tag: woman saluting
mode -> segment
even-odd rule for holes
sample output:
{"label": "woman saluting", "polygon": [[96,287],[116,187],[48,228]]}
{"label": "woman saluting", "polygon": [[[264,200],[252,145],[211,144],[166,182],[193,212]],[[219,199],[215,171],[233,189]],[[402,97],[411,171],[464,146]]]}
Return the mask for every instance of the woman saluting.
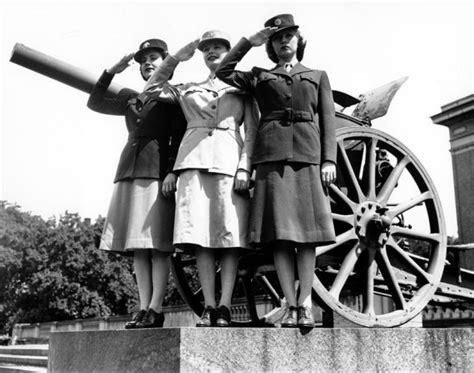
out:
{"label": "woman saluting", "polygon": [[[205,310],[197,325],[201,327],[218,326],[225,327],[231,323],[230,304],[238,267],[238,260],[241,249],[248,247],[248,194],[254,134],[257,122],[257,112],[252,97],[241,90],[232,87],[216,78],[215,70],[230,48],[230,41],[226,34],[218,30],[212,30],[204,33],[201,39],[189,43],[173,55],[168,56],[148,81],[145,90],[147,95],[161,101],[180,104],[188,123],[187,128],[179,148],[172,175],[177,185],[175,227],[173,243],[178,249],[195,254],[199,276],[204,298]],[[194,55],[196,49],[200,50],[209,74],[204,81],[171,86],[167,80],[178,64],[188,60]],[[221,294],[218,304],[215,298],[215,260],[220,260]],[[245,127],[245,140],[240,135],[240,125]]]}
{"label": "woman saluting", "polygon": [[179,144],[185,130],[186,123],[179,106],[161,103],[130,89],[124,88],[115,96],[107,95],[107,89],[115,75],[124,71],[133,59],[140,64],[140,73],[143,79],[147,80],[167,55],[167,44],[159,39],[150,39],[141,43],[138,51],[125,56],[102,74],[92,91],[87,104],[90,109],[105,114],[124,116],[128,133],[128,140],[122,152],[114,181],[115,185],[101,240],[100,249],[115,251],[134,251],[134,270],[137,282],[141,310],[135,314],[132,320],[125,325],[127,329],[138,328],[162,327],[164,322],[162,306],[169,274],[169,254],[174,251],[172,244],[174,209],[174,194],[169,184],[170,177],[166,178],[173,166]]}
{"label": "woman saluting", "polygon": [[[282,327],[313,327],[311,292],[315,261],[315,245],[334,242],[335,237],[329,204],[324,188],[336,179],[336,160],[335,113],[332,93],[326,72],[305,67],[300,62],[303,57],[305,42],[291,14],[282,14],[269,19],[265,24],[266,28],[247,39],[243,38],[227,55],[216,70],[216,75],[224,82],[252,93],[257,101],[261,114],[252,161],[256,174],[254,197],[252,202],[249,233],[251,243],[273,250],[275,266],[282,289],[289,306],[281,323]],[[268,56],[276,65],[271,71],[255,67],[249,72],[234,71],[236,65],[251,48],[265,44]],[[298,300],[295,291],[295,260],[300,284]]]}

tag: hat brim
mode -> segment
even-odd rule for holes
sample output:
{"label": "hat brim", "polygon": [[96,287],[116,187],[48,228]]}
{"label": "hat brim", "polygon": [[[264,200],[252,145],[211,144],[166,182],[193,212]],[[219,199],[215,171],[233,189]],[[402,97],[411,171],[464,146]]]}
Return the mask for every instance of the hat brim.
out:
{"label": "hat brim", "polygon": [[203,50],[204,45],[210,42],[220,42],[227,46],[228,49],[232,48],[231,47],[230,43],[228,40],[221,38],[208,38],[210,39],[201,40],[198,45],[197,49],[201,51]]}
{"label": "hat brim", "polygon": [[138,51],[134,54],[134,60],[139,63],[141,63],[141,59],[145,53],[149,52],[150,51],[155,50],[166,55],[166,51],[161,48],[155,46],[151,46],[142,49]]}
{"label": "hat brim", "polygon": [[299,25],[294,25],[290,26],[286,26],[279,29],[273,34],[270,37],[270,41],[275,36],[286,30],[291,29],[298,29],[299,27]]}

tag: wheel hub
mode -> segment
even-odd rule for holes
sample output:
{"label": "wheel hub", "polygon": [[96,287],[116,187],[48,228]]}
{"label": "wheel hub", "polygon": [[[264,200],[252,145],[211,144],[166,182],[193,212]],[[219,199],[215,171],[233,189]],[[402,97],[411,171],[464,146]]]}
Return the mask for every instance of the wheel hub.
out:
{"label": "wheel hub", "polygon": [[355,216],[355,230],[361,242],[363,242],[366,246],[374,248],[382,248],[386,243],[390,234],[390,229],[392,222],[390,218],[384,213],[388,210],[380,204],[374,201],[367,201],[360,204],[357,209]]}

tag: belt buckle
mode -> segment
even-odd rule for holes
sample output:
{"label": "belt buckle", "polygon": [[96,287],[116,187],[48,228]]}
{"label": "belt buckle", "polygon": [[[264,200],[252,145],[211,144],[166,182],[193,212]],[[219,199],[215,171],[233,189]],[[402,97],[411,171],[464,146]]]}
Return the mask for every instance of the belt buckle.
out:
{"label": "belt buckle", "polygon": [[294,121],[294,113],[293,109],[286,108],[288,109],[285,109],[286,124],[287,126],[291,125]]}

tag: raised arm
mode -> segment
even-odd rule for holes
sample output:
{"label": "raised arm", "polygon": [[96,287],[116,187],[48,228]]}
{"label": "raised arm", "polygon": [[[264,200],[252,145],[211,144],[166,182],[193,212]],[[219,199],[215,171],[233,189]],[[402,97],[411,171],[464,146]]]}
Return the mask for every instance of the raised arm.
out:
{"label": "raised arm", "polygon": [[268,27],[247,38],[243,38],[232,48],[219,65],[216,71],[216,76],[223,81],[230,85],[247,91],[251,91],[253,86],[254,77],[251,72],[244,72],[235,70],[237,63],[240,62],[245,55],[252,47],[256,47],[264,44],[275,31],[277,29],[272,27]]}
{"label": "raised arm", "polygon": [[146,83],[144,90],[148,95],[158,100],[166,102],[177,102],[179,99],[179,89],[173,86],[168,84],[168,80],[172,75],[179,62],[187,61],[193,56],[199,42],[199,38],[180,49],[176,54],[167,56]]}
{"label": "raised arm", "polygon": [[115,74],[121,73],[123,71],[129,66],[134,54],[130,53],[121,58],[120,60],[109,69],[105,70],[93,88],[88,100],[87,105],[90,109],[103,114],[116,115],[124,115],[127,107],[128,100],[137,95],[139,92],[126,88],[120,90],[118,94],[111,96],[106,93],[109,86]]}

